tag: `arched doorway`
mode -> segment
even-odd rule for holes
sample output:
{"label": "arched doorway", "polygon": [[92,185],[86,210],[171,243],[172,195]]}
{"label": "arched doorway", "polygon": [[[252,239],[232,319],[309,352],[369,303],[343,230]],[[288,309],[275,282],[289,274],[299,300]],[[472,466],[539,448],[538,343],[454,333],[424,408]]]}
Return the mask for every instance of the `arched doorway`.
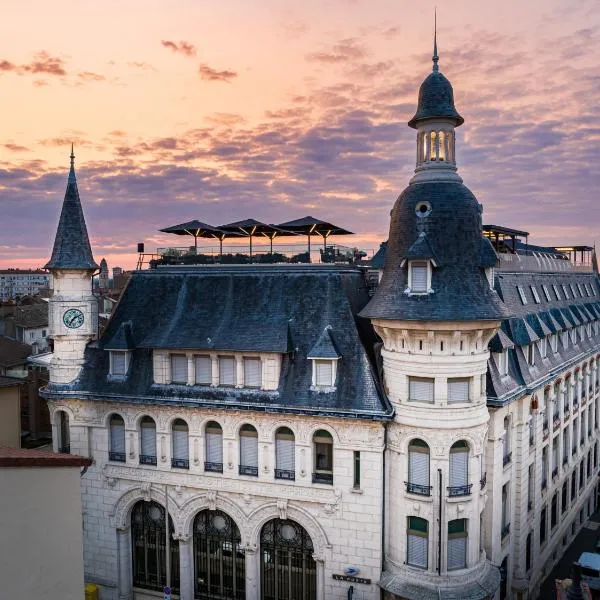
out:
{"label": "arched doorway", "polygon": [[194,566],[195,579],[194,590],[195,598],[199,600],[245,600],[245,556],[241,546],[241,535],[238,527],[230,516],[219,510],[204,510],[195,516],[193,530]]}
{"label": "arched doorway", "polygon": [[[165,512],[164,507],[155,502],[139,501],[133,506],[131,518],[132,552],[133,582],[134,587],[162,592],[166,582],[166,535]],[[171,588],[176,594],[179,590],[179,543],[172,539],[173,529],[173,523],[169,515],[170,547],[170,559]]]}
{"label": "arched doorway", "polygon": [[296,521],[275,519],[264,524],[261,533],[261,600],[316,600],[316,563],[313,557],[314,550],[312,541],[308,533]]}

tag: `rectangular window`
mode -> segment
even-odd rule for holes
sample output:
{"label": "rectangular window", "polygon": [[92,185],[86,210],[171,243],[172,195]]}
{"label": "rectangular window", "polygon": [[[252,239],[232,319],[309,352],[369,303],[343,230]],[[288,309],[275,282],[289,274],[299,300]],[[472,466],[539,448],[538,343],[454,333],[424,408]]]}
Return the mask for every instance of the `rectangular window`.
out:
{"label": "rectangular window", "polygon": [[533,344],[530,344],[524,347],[524,348],[526,360],[529,365],[533,365],[534,363],[534,348]]}
{"label": "rectangular window", "polygon": [[186,355],[182,354],[172,354],[170,358],[171,360],[171,383],[180,383],[184,384],[187,383],[187,359]]}
{"label": "rectangular window", "polygon": [[126,352],[118,351],[110,351],[111,372],[110,370],[111,375],[122,376],[126,375],[127,369],[127,361]]}
{"label": "rectangular window", "polygon": [[434,402],[434,379],[432,378],[409,377],[409,400],[412,401],[432,403]]}
{"label": "rectangular window", "polygon": [[195,380],[196,384],[205,385],[210,385],[212,382],[212,361],[210,356],[195,356]]}
{"label": "rectangular window", "polygon": [[244,387],[259,388],[262,386],[262,379],[261,358],[244,358]]}
{"label": "rectangular window", "polygon": [[494,358],[499,372],[501,376],[507,375],[508,371],[508,350],[505,350],[499,353],[494,353]]}
{"label": "rectangular window", "polygon": [[407,548],[407,564],[421,568],[427,569],[428,565],[428,522],[424,519],[416,517],[408,517]]}
{"label": "rectangular window", "polygon": [[544,294],[545,297],[547,302],[552,302],[549,290],[547,286],[548,285],[543,284],[542,287]]}
{"label": "rectangular window", "polygon": [[558,352],[558,336],[557,334],[553,334],[550,338],[550,340],[551,348],[554,353]]}
{"label": "rectangular window", "polygon": [[448,378],[448,403],[454,403],[469,402],[469,378]]}
{"label": "rectangular window", "polygon": [[561,300],[561,297],[559,289],[557,285],[555,284],[552,285],[557,300]]}
{"label": "rectangular window", "polygon": [[219,359],[219,384],[223,386],[235,386],[236,382],[236,362],[234,357],[228,356],[221,356]]}
{"label": "rectangular window", "polygon": [[356,490],[360,488],[360,478],[361,480],[360,473],[361,469],[360,456],[360,451],[353,451],[353,486]]}
{"label": "rectangular window", "polygon": [[527,300],[525,293],[525,292],[522,286],[516,286],[522,304],[525,305],[528,303]]}
{"label": "rectangular window", "polygon": [[545,358],[547,355],[547,342],[546,338],[543,338],[538,341],[538,349],[542,358]]}
{"label": "rectangular window", "polygon": [[452,570],[466,568],[467,564],[467,519],[456,519],[448,522],[448,537],[447,560],[447,566],[448,570]]}
{"label": "rectangular window", "polygon": [[573,283],[569,284],[569,285],[573,298],[576,298],[577,296],[577,292],[575,287]]}
{"label": "rectangular window", "polygon": [[411,281],[410,288],[412,293],[426,293],[428,290],[427,286],[428,272],[428,262],[419,262],[413,261],[410,263],[411,275]]}
{"label": "rectangular window", "polygon": [[565,284],[562,284],[562,290],[565,297],[565,299],[569,299],[569,295],[567,287]]}
{"label": "rectangular window", "polygon": [[331,387],[333,384],[333,361],[329,360],[314,360],[315,376],[315,385],[322,387]]}
{"label": "rectangular window", "polygon": [[579,290],[579,295],[582,297],[584,297],[585,294],[584,294],[582,286],[579,282],[577,285],[578,292]]}
{"label": "rectangular window", "polygon": [[459,448],[450,450],[449,463],[449,481],[450,487],[455,488],[466,486],[468,485],[468,466],[469,454],[467,448]]}
{"label": "rectangular window", "polygon": [[535,303],[539,304],[541,301],[536,287],[532,285],[530,287]]}

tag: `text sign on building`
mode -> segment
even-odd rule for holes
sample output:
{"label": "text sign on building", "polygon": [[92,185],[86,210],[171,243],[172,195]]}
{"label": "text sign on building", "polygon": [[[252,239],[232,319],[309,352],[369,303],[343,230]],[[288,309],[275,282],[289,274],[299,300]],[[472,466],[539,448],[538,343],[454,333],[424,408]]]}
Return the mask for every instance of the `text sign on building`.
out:
{"label": "text sign on building", "polygon": [[352,583],[371,584],[371,579],[345,575],[337,574],[332,574],[332,578],[335,580],[350,582]]}

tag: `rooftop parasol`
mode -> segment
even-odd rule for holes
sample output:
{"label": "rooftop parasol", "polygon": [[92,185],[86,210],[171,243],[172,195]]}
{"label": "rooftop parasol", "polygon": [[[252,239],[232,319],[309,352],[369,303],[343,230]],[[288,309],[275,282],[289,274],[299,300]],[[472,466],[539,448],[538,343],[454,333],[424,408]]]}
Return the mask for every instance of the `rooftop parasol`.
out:
{"label": "rooftop parasol", "polygon": [[278,226],[268,224],[260,222],[254,219],[248,219],[219,226],[219,229],[227,232],[245,235],[249,238],[249,247],[250,257],[252,257],[252,239],[257,235],[262,235],[268,238],[270,242],[270,252],[273,253],[273,239],[278,236],[287,236],[298,235],[294,232],[290,231],[286,231]]}
{"label": "rooftop parasol", "polygon": [[220,255],[222,255],[222,247],[223,239],[230,237],[239,237],[241,234],[233,232],[225,231],[211,225],[195,220],[162,229],[160,229],[161,232],[179,235],[190,235],[194,237],[194,247],[197,254],[197,240],[199,237],[204,238],[218,239],[220,243]]}
{"label": "rooftop parasol", "polygon": [[349,235],[354,233],[334,224],[317,219],[311,216],[307,216],[302,218],[284,223],[278,224],[277,227],[300,234],[308,235],[308,252],[310,257],[310,243],[311,235],[320,235],[323,239],[324,250],[326,250],[327,238],[331,235]]}

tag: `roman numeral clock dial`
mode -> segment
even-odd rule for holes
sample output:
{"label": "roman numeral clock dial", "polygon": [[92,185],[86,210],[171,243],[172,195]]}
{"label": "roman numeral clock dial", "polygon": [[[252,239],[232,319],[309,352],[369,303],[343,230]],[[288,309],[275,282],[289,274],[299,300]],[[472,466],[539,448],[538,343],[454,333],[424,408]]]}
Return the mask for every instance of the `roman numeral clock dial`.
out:
{"label": "roman numeral clock dial", "polygon": [[63,317],[63,322],[65,326],[71,329],[76,329],[82,326],[84,322],[84,315],[82,311],[78,309],[72,308],[64,312]]}

